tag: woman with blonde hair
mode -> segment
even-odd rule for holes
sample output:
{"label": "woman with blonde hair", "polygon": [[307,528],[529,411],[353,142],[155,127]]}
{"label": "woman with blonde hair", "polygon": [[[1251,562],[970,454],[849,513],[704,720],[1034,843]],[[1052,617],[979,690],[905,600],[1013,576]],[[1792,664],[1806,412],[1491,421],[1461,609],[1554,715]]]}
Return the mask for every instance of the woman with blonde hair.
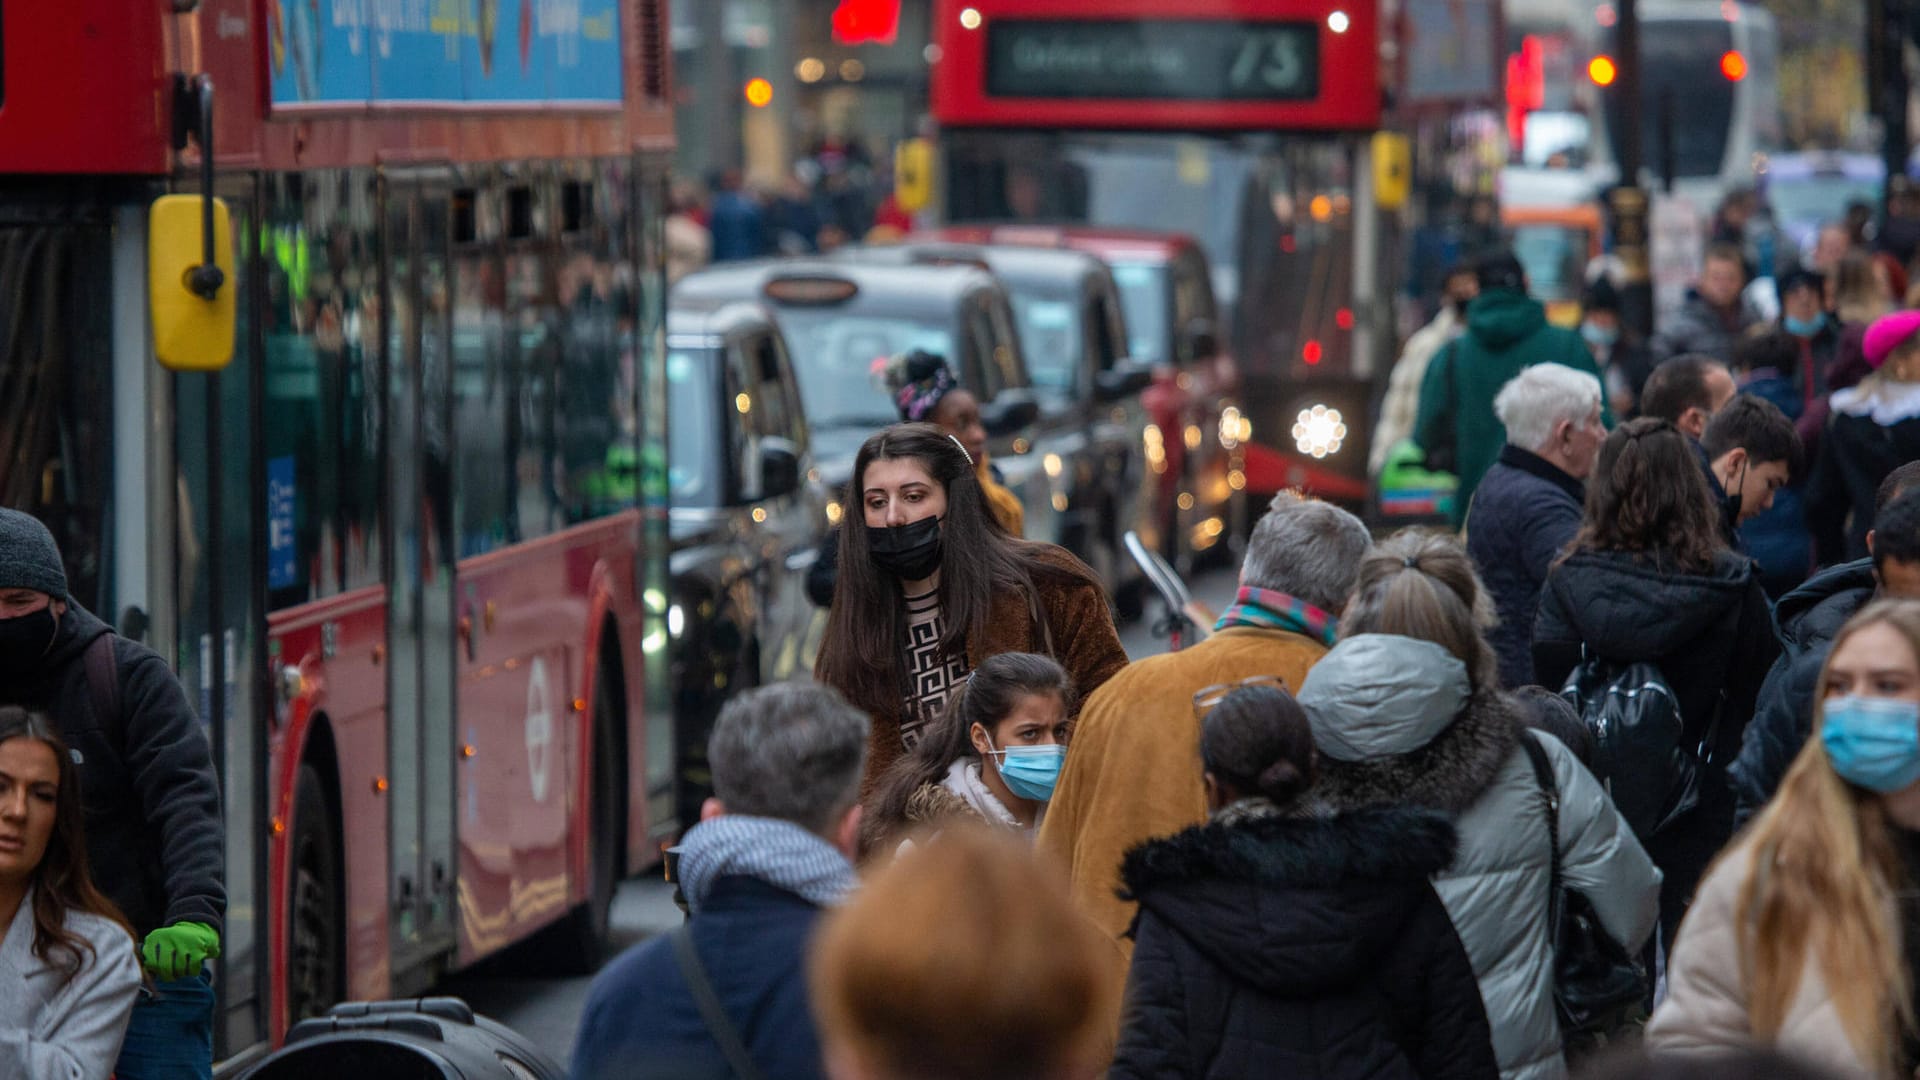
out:
{"label": "woman with blonde hair", "polygon": [[[1449,536],[1405,531],[1376,547],[1361,563],[1356,590],[1340,621],[1341,640],[1310,670],[1296,698],[1307,713],[1319,759],[1318,776],[1308,798],[1329,814],[1390,806],[1436,811],[1453,824],[1458,852],[1432,879],[1471,961],[1490,1026],[1494,1052],[1504,1080],[1558,1080],[1568,1075],[1555,1000],[1554,948],[1547,922],[1555,879],[1590,903],[1605,934],[1629,953],[1642,947],[1657,918],[1660,876],[1599,784],[1564,745],[1546,733],[1527,732],[1523,707],[1501,691],[1495,654],[1482,633],[1490,606],[1465,550]],[[1546,808],[1548,782],[1557,801],[1551,833]]]}
{"label": "woman with blonde hair", "polygon": [[849,903],[828,917],[816,936],[810,964],[811,993],[829,1075],[838,1080],[1074,1080],[1096,1076],[1105,1066],[1115,1008],[1108,945],[1072,904],[1063,879],[1036,859],[1027,844],[1006,832],[964,826],[948,828],[876,873]]}
{"label": "woman with blonde hair", "polygon": [[1868,606],[1841,628],[1822,673],[1815,725],[1819,738],[1809,740],[1784,779],[1780,792],[1705,877],[1668,965],[1667,996],[1648,1028],[1647,1043],[1657,1053],[1711,1055],[1759,1043],[1850,1075],[1912,1076],[1920,1059],[1913,995],[1913,973],[1920,937],[1911,932],[1920,916],[1915,870],[1920,864],[1920,601],[1883,599]]}

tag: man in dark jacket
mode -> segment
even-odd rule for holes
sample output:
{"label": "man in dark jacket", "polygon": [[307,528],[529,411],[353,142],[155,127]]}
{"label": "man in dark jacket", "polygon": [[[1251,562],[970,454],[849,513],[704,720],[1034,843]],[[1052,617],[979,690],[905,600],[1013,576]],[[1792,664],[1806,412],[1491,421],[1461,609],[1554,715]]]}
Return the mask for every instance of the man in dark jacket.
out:
{"label": "man in dark jacket", "polygon": [[[1739,529],[1774,508],[1777,493],[1795,476],[1805,472],[1802,445],[1792,421],[1772,402],[1751,394],[1737,395],[1714,416],[1698,446],[1708,463],[1709,474],[1719,492],[1722,527],[1730,545],[1741,551]],[[1801,528],[1802,551],[1810,550],[1811,538]]]}
{"label": "man in dark jacket", "polygon": [[1774,609],[1784,650],[1762,683],[1754,719],[1744,734],[1739,755],[1729,771],[1737,802],[1736,821],[1743,824],[1769,800],[1808,737],[1819,676],[1839,628],[1874,597],[1920,598],[1920,461],[1903,466],[1884,483],[1876,530],[1868,534],[1869,558],[1828,568],[1782,598]]}
{"label": "man in dark jacket", "polygon": [[1467,524],[1467,548],[1496,606],[1498,621],[1489,636],[1498,656],[1502,683],[1511,688],[1534,683],[1531,641],[1541,588],[1551,567],[1581,528],[1585,479],[1607,434],[1601,419],[1602,387],[1596,379],[1560,365],[1540,365],[1527,369],[1504,387],[1495,400],[1495,412],[1506,429],[1509,441],[1479,487]]}
{"label": "man in dark jacket", "polygon": [[158,653],[118,636],[70,598],[61,554],[51,533],[38,519],[19,511],[0,509],[0,700],[46,712],[74,752],[85,815],[87,854],[94,881],[130,922],[157,992],[138,999],[115,1072],[123,1080],[211,1076],[213,992],[201,966],[219,955],[224,910],[224,826],[207,737],[173,673]]}
{"label": "man in dark jacket", "polygon": [[[1451,446],[1451,470],[1460,478],[1453,509],[1453,525],[1463,524],[1474,489],[1499,455],[1507,437],[1492,407],[1497,392],[1523,370],[1536,364],[1557,363],[1600,378],[1593,356],[1577,333],[1547,324],[1543,306],[1528,296],[1525,274],[1513,255],[1504,252],[1484,260],[1478,268],[1480,292],[1468,307],[1466,333],[1449,344],[1429,363],[1422,385],[1412,439],[1431,456],[1446,457],[1440,448]],[[1603,404],[1603,419],[1611,424],[1612,416]]]}
{"label": "man in dark jacket", "polygon": [[839,902],[857,883],[852,865],[860,823],[859,795],[870,721],[829,687],[789,682],[743,693],[722,709],[708,747],[715,794],[681,844],[677,875],[692,918],[683,929],[636,946],[598,975],[588,996],[572,1058],[573,1080],[608,1080],[637,1074],[673,1080],[706,1080],[751,1075],[782,1078],[822,1077],[825,1071],[806,991],[806,949],[823,907]]}
{"label": "man in dark jacket", "polygon": [[1662,360],[1688,353],[1702,353],[1724,361],[1730,357],[1735,344],[1747,329],[1766,320],[1743,296],[1748,277],[1743,254],[1736,246],[1715,244],[1708,248],[1699,281],[1678,312],[1668,319],[1652,342],[1653,353]]}

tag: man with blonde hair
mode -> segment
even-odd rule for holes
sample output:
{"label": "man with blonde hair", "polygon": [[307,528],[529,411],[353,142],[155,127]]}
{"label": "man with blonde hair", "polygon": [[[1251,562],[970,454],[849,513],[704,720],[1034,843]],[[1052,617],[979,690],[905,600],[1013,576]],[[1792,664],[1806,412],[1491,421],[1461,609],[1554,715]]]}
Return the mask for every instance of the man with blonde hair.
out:
{"label": "man with blonde hair", "polygon": [[1494,411],[1507,432],[1507,443],[1475,493],[1467,518],[1468,551],[1496,607],[1499,621],[1489,635],[1498,657],[1502,683],[1511,688],[1534,683],[1531,637],[1540,594],[1549,569],[1581,527],[1585,480],[1607,433],[1602,421],[1602,385],[1594,375],[1556,364],[1542,364],[1526,369],[1503,386],[1495,398]]}

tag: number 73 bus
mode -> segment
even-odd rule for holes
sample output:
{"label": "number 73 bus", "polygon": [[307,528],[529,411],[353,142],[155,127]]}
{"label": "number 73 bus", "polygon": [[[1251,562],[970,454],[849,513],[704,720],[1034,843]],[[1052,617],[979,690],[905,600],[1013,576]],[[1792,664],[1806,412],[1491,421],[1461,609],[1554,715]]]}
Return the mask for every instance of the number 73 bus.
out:
{"label": "number 73 bus", "polygon": [[[671,119],[661,0],[560,0],[566,17],[512,17],[522,4],[404,4],[342,0],[205,0],[85,12],[63,4],[6,3],[0,10],[0,296],[0,503],[39,514],[62,543],[75,600],[170,658],[206,726],[224,790],[229,907],[218,977],[217,1056],[241,1062],[337,999],[401,996],[538,932],[553,935],[544,957],[583,968],[604,944],[614,881],[647,865],[673,829],[674,734],[667,720],[662,222]],[[210,262],[225,270],[214,287],[189,269]]]}

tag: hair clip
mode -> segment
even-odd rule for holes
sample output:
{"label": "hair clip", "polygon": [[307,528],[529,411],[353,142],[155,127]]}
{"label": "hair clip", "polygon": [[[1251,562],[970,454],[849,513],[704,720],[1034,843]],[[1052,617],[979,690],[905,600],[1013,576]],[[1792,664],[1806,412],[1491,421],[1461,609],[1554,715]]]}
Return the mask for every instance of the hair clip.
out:
{"label": "hair clip", "polygon": [[961,452],[965,458],[970,468],[974,466],[974,460],[971,455],[957,437],[949,433],[947,436]]}

